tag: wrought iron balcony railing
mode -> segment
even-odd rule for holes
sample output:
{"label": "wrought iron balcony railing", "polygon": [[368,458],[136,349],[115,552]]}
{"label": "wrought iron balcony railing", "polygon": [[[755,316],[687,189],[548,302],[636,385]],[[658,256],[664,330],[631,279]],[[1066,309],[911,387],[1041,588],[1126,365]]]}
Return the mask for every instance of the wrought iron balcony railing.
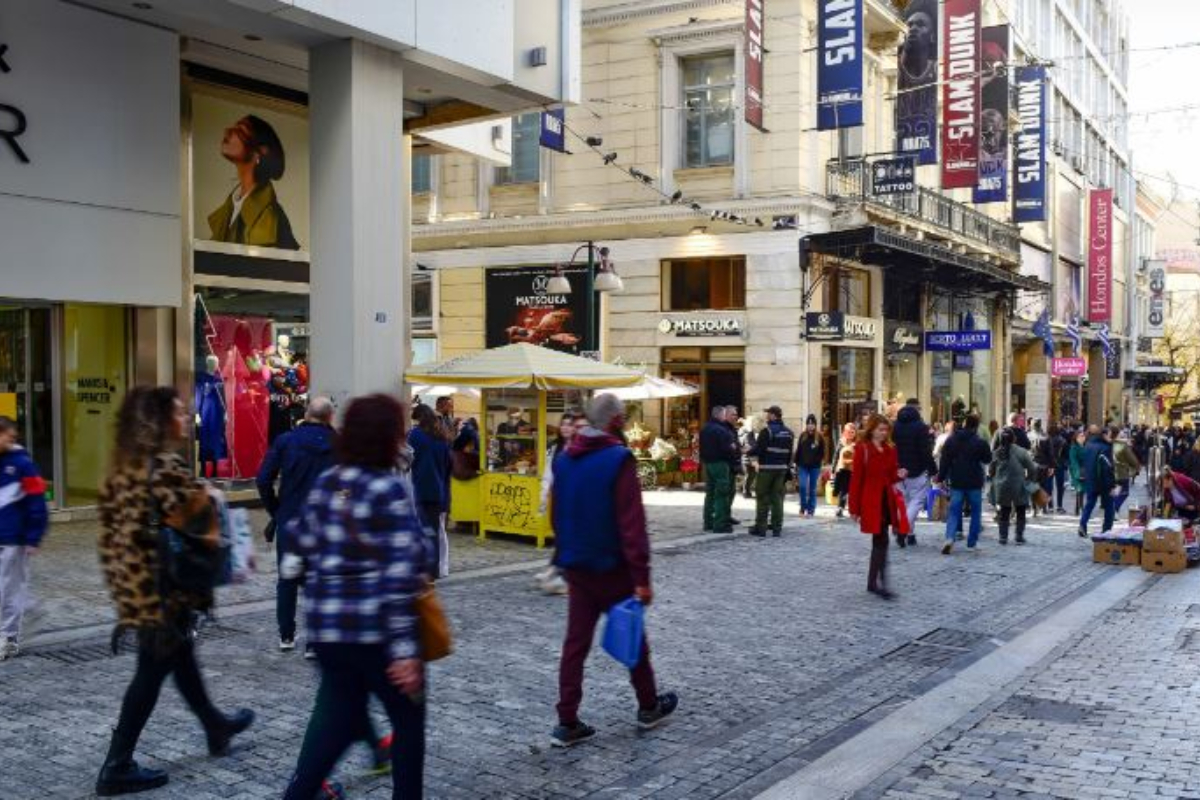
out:
{"label": "wrought iron balcony railing", "polygon": [[951,199],[934,190],[919,186],[913,193],[877,196],[873,195],[869,161],[860,158],[843,160],[833,159],[828,162],[826,178],[827,196],[834,200],[876,205],[930,224],[1001,251],[1018,259],[1020,252],[1020,232],[1016,226],[995,220],[967,205]]}

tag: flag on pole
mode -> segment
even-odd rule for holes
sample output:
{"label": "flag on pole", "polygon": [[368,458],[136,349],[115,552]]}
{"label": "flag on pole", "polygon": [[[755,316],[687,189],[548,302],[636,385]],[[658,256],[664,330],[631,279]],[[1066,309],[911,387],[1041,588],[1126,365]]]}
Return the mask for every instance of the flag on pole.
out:
{"label": "flag on pole", "polygon": [[1048,358],[1054,357],[1054,345],[1053,336],[1049,322],[1049,313],[1048,309],[1044,309],[1032,328],[1034,334],[1042,339],[1044,355]]}
{"label": "flag on pole", "polygon": [[1113,353],[1113,348],[1110,336],[1110,332],[1107,324],[1102,323],[1098,326],[1097,333],[1098,338],[1102,346],[1103,352],[1106,360],[1111,360]]}
{"label": "flag on pole", "polygon": [[1079,357],[1082,347],[1082,339],[1079,326],[1079,319],[1077,315],[1072,315],[1069,319],[1067,327],[1067,338],[1071,341],[1072,349],[1072,354]]}

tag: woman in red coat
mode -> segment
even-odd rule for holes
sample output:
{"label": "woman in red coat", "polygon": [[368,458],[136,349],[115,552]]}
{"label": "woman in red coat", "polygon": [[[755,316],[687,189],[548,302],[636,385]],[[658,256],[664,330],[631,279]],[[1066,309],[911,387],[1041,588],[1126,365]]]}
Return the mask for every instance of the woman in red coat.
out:
{"label": "woman in red coat", "polygon": [[873,536],[868,581],[868,591],[884,599],[892,599],[895,595],[886,588],[885,578],[889,527],[907,524],[907,517],[898,506],[894,484],[908,476],[906,470],[899,468],[896,449],[891,440],[891,422],[881,414],[872,414],[859,436],[859,440],[855,448],[851,476],[849,506],[852,517],[860,523],[860,531]]}

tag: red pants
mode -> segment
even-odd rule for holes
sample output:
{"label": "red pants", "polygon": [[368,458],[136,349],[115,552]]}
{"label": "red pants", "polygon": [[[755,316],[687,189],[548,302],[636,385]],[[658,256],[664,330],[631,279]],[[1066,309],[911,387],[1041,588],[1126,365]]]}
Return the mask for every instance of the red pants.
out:
{"label": "red pants", "polygon": [[[565,570],[565,577],[569,587],[567,628],[561,656],[559,681],[560,699],[557,709],[560,724],[567,725],[578,723],[578,712],[583,696],[584,667],[594,636],[595,628],[600,618],[611,606],[632,596],[634,587],[631,579],[624,567],[607,573],[592,573],[575,570]],[[640,709],[651,709],[657,705],[657,691],[655,678],[651,664],[647,637],[643,636],[640,660],[630,673]]]}

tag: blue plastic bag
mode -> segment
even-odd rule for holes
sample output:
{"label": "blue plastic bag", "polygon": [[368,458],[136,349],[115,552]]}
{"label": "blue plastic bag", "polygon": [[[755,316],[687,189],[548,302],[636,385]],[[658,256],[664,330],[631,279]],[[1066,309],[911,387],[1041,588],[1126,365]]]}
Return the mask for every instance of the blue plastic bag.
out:
{"label": "blue plastic bag", "polygon": [[640,660],[644,631],[644,616],[645,610],[643,604],[635,598],[630,598],[614,605],[607,611],[607,619],[602,641],[602,648],[612,657],[628,669],[635,667]]}

